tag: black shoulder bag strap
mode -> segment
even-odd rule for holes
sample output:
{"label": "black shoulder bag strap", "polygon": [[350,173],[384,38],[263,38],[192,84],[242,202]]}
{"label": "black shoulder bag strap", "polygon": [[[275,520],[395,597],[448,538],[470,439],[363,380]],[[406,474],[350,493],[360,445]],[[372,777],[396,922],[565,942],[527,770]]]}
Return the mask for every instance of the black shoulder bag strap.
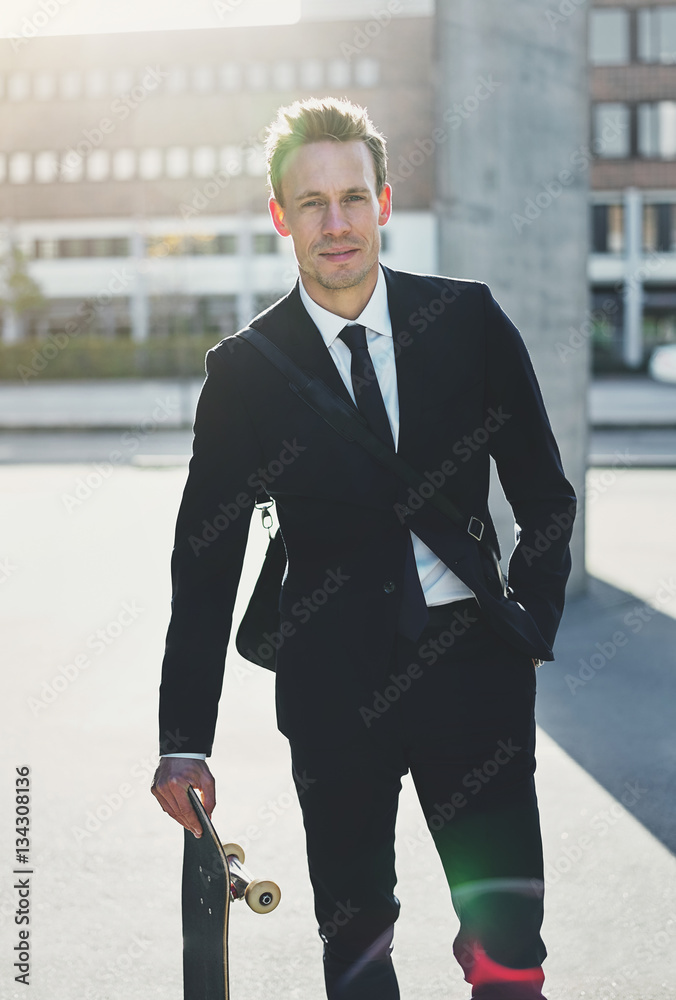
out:
{"label": "black shoulder bag strap", "polygon": [[[261,353],[281,372],[288,381],[291,389],[338,433],[348,441],[355,441],[406,484],[417,491],[421,483],[427,481],[371,431],[366,421],[356,408],[345,401],[317,376],[304,371],[260,331],[250,327],[239,334]],[[506,593],[506,585],[496,550],[483,538],[484,524],[479,518],[462,514],[452,501],[429,484],[434,491],[428,500],[452,522],[470,535],[489,556],[494,564],[504,593]]]}

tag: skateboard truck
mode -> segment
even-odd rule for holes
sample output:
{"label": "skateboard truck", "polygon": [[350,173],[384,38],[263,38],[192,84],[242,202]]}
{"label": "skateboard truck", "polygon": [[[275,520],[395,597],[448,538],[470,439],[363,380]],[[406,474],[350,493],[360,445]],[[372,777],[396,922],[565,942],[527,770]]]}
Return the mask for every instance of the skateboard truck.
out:
{"label": "skateboard truck", "polygon": [[249,907],[257,913],[266,913],[275,909],[281,900],[281,892],[278,886],[272,881],[255,879],[244,865],[245,855],[244,851],[238,844],[223,844],[223,850],[227,858],[230,877],[230,893],[233,901],[244,899]]}

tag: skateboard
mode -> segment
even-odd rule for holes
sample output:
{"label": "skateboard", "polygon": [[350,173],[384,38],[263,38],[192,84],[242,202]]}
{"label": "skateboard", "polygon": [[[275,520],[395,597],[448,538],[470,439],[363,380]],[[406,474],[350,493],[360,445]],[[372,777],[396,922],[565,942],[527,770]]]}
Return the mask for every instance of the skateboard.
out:
{"label": "skateboard", "polygon": [[261,914],[275,909],[281,898],[280,888],[273,882],[253,879],[244,866],[244,851],[236,844],[222,844],[206,812],[199,796],[192,787],[188,787],[189,799],[198,816],[203,833],[198,839],[188,830],[184,830],[184,850],[182,880],[183,961],[184,1000],[229,1000],[228,951],[228,926],[231,901],[244,898],[251,909]]}

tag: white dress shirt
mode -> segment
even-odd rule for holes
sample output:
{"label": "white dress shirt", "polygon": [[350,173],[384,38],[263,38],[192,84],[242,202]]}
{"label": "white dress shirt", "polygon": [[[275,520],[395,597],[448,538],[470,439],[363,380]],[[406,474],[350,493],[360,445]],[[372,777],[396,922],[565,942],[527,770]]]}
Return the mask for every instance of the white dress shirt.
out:
{"label": "white dress shirt", "polygon": [[[302,302],[323,338],[341,377],[352,398],[356,403],[351,378],[351,353],[349,347],[339,338],[339,334],[348,322],[366,327],[367,345],[384,402],[396,448],[398,443],[399,421],[399,407],[394,344],[384,271],[379,267],[378,280],[371,298],[358,318],[354,321],[348,321],[317,304],[306,291],[301,280],[299,286]],[[421,539],[411,532],[416,565],[427,605],[433,606],[473,597],[473,593],[438,557]],[[205,754],[177,753],[164,756],[205,759]]]}

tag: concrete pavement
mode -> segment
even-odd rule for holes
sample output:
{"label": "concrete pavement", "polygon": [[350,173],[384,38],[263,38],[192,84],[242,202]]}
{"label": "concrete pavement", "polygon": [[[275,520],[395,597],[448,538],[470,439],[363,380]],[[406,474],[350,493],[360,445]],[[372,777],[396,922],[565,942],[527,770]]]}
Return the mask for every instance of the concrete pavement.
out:
{"label": "concrete pavement", "polygon": [[[9,1000],[27,995],[13,979],[15,924],[13,790],[16,766],[32,768],[32,1000],[181,1000],[180,876],[182,832],[163,815],[148,792],[154,757],[158,673],[169,610],[169,553],[185,469],[121,465],[75,507],[66,501],[91,465],[5,465],[0,469],[5,531],[0,550],[5,631],[4,658],[8,698],[2,732],[0,844],[0,996]],[[557,646],[557,661],[539,670],[539,789],[547,865],[547,995],[550,1000],[676,1000],[676,907],[674,897],[674,732],[676,621],[674,495],[676,471],[592,470],[588,484],[588,556],[595,581],[588,596],[569,603]],[[252,870],[279,881],[284,895],[279,910],[262,918],[240,907],[232,915],[232,995],[240,1000],[318,1000],[322,996],[320,946],[314,923],[299,810],[292,792],[285,742],[274,727],[273,678],[230,651],[215,753],[211,762],[219,784],[216,824],[224,839],[244,842]],[[449,952],[457,921],[410,781],[405,782],[398,829],[398,892],[403,904],[394,951],[404,1000],[467,1000],[468,991]],[[263,530],[254,522],[235,619],[251,589],[266,541]]]}

